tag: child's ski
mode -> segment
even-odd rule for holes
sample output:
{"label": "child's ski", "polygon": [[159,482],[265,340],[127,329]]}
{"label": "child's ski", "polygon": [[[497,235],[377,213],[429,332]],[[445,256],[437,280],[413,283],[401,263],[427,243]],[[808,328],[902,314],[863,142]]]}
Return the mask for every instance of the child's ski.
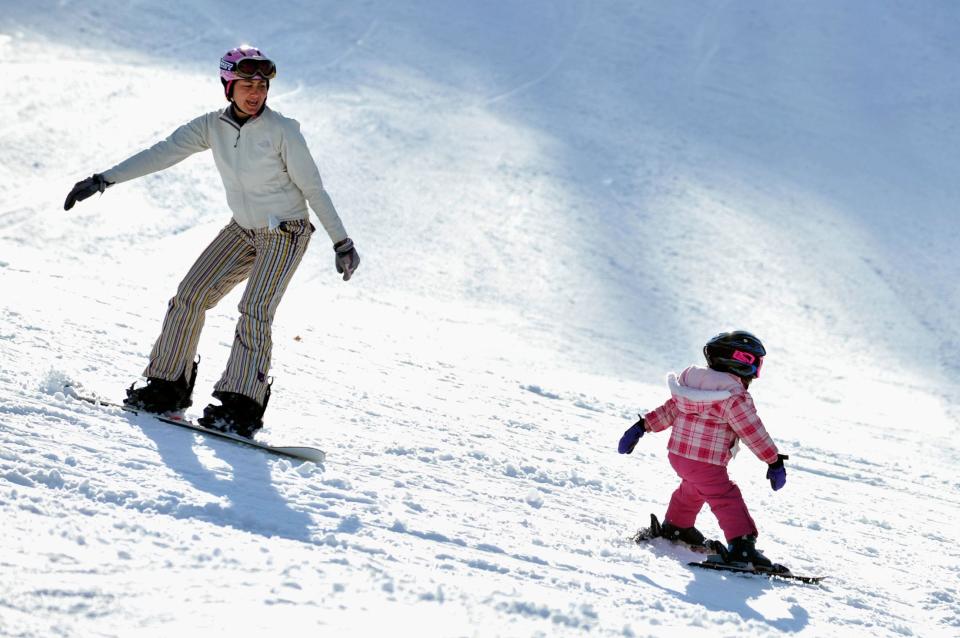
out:
{"label": "child's ski", "polygon": [[725,563],[719,555],[712,555],[702,562],[688,562],[689,566],[707,569],[732,572],[741,574],[793,580],[813,584],[821,582],[826,576],[807,576],[794,574],[784,567],[777,565],[777,569],[767,570],[760,568],[756,568],[749,564]]}
{"label": "child's ski", "polygon": [[706,560],[699,562],[688,562],[689,566],[720,571],[727,571],[741,574],[772,577],[800,581],[806,583],[818,583],[823,580],[825,576],[806,576],[793,574],[789,569],[781,565],[775,565],[773,569],[754,568],[752,565],[726,561],[727,553],[727,548],[722,542],[715,540],[704,540],[703,544],[691,544],[678,540],[672,540],[665,538],[662,534],[662,526],[655,514],[651,514],[651,527],[639,529],[631,538],[633,542],[641,545],[649,541],[660,538],[698,553],[710,554]]}

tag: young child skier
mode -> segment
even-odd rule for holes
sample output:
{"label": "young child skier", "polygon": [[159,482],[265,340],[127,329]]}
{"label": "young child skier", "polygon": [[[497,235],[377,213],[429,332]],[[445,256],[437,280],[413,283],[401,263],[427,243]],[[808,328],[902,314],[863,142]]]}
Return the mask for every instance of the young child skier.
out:
{"label": "young child skier", "polygon": [[728,543],[726,560],[768,569],[775,567],[755,546],[758,531],[736,484],[729,478],[726,466],[735,454],[738,441],[742,440],[759,459],[768,464],[767,476],[773,490],[780,490],[787,480],[783,461],[789,457],[780,453],[761,422],[747,387],[758,377],[766,351],[759,339],[745,330],[719,334],[708,341],[702,350],[709,368],[690,366],[677,377],[671,373],[666,380],[672,396],[664,404],[643,416],[623,434],[618,447],[619,454],[630,454],[645,432],[657,432],[673,427],[668,444],[668,459],[682,481],[672,495],[660,532],[661,536],[693,545],[702,545],[705,537],[693,526],[702,506],[707,503],[716,517]]}
{"label": "young child skier", "polygon": [[206,311],[212,308],[240,282],[248,281],[239,305],[240,314],[227,367],[212,393],[222,403],[207,405],[199,422],[205,426],[251,438],[260,427],[270,392],[268,378],[272,349],[271,328],[276,309],[308,246],[314,227],[309,221],[308,202],[333,244],[336,270],[348,281],[359,264],[359,257],[325,189],[297,122],[270,109],[266,104],[270,81],[276,77],[275,63],[254,47],[242,46],[230,50],[220,58],[220,77],[228,107],[202,115],[175,130],[168,138],[105,171],[77,183],[66,197],[65,209],[110,186],[168,168],[195,153],[210,149],[223,182],[232,218],[197,259],[170,300],[161,331],[144,372],[146,386],[128,389],[124,404],[159,414],[189,407],[197,372],[196,351]]}

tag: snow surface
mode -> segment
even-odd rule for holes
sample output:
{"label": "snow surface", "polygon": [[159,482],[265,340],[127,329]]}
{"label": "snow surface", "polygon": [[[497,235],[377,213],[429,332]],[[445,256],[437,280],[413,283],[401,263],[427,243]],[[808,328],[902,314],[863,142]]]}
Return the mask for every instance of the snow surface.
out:
{"label": "snow surface", "polygon": [[[958,225],[960,6],[953,2],[502,0],[194,2],[0,1],[0,58],[6,71],[0,120],[0,636],[251,636],[308,631],[331,635],[487,636],[768,636],[960,636],[958,422],[960,357]],[[329,453],[324,466],[295,463],[68,398],[60,390],[66,382],[117,400],[141,372],[176,283],[229,215],[211,158],[205,154],[62,211],[71,184],[162,138],[180,123],[223,104],[215,68],[223,49],[255,42],[279,62],[269,103],[298,120],[364,262],[352,282],[338,280],[326,239],[318,235],[276,316],[273,395],[263,438],[276,444],[315,445]],[[756,331],[771,352],[753,394],[771,433],[790,457],[786,489],[771,492],[761,463],[745,451],[730,465],[761,530],[761,548],[799,573],[830,575],[821,587],[688,570],[692,554],[666,545],[632,546],[626,537],[664,509],[677,481],[666,461],[666,435],[644,437],[631,457],[616,455],[616,441],[637,414],[665,400],[664,373],[697,362],[704,339],[733,326]],[[240,289],[207,316],[195,409],[200,409],[225,363]],[[707,509],[698,524],[711,537],[720,531]]]}

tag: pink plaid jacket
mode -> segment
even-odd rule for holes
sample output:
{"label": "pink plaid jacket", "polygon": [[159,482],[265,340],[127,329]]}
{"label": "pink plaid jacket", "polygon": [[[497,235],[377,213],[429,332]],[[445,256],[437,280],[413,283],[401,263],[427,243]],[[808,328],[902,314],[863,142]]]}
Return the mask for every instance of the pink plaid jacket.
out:
{"label": "pink plaid jacket", "polygon": [[668,445],[669,451],[682,457],[717,465],[727,465],[736,452],[737,441],[741,440],[762,461],[769,464],[778,460],[778,450],[759,417],[750,395],[735,375],[709,369],[691,366],[682,373],[679,379],[672,373],[666,377],[672,397],[661,406],[644,416],[647,431],[656,433],[672,426],[673,430]]}

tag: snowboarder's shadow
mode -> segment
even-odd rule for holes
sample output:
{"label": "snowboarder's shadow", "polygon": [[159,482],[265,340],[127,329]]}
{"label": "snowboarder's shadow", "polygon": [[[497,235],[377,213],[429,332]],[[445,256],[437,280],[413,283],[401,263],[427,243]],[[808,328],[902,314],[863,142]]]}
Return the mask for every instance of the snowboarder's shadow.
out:
{"label": "snowboarder's shadow", "polygon": [[[809,624],[809,613],[800,605],[794,602],[789,605],[789,617],[770,619],[749,605],[749,600],[757,598],[764,592],[774,588],[797,586],[762,577],[729,573],[709,572],[690,568],[693,579],[689,582],[685,591],[680,593],[673,589],[660,585],[642,573],[635,573],[634,578],[671,595],[686,603],[701,606],[710,611],[737,613],[743,620],[753,620],[762,622],[781,632],[799,632]],[[703,560],[703,555],[690,553],[690,557],[683,560]],[[658,552],[659,556],[667,554]]]}
{"label": "snowboarder's shadow", "polygon": [[[182,503],[171,512],[174,516],[203,520],[219,525],[271,537],[280,537],[303,542],[311,542],[311,529],[314,523],[308,514],[291,508],[287,499],[277,489],[271,473],[272,458],[264,452],[154,421],[147,423],[135,418],[136,425],[153,441],[164,464],[197,489],[228,502],[191,505]],[[233,472],[208,468],[193,449],[197,443],[212,450],[215,457],[227,465]]]}

